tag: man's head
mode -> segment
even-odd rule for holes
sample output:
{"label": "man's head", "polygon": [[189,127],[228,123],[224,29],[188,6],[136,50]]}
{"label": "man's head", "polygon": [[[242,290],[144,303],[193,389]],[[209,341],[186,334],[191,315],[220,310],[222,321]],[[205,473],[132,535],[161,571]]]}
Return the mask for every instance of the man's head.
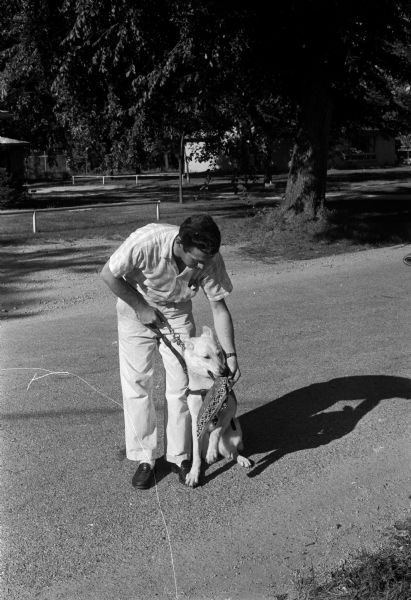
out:
{"label": "man's head", "polygon": [[178,247],[178,255],[188,267],[193,267],[202,266],[214,256],[218,252],[221,242],[221,234],[216,222],[208,215],[204,214],[200,214],[189,217],[181,224],[178,236],[176,240]]}
{"label": "man's head", "polygon": [[221,241],[221,233],[215,221],[208,214],[199,214],[187,218],[181,225],[179,231],[179,238],[185,250],[195,247],[202,251],[203,253],[211,256],[217,253],[220,247]]}

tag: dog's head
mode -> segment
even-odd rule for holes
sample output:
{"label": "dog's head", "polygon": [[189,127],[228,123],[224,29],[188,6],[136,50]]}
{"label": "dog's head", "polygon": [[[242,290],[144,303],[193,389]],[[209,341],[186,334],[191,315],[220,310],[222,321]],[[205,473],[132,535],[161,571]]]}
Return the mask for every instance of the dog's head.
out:
{"label": "dog's head", "polygon": [[184,356],[187,366],[189,372],[203,377],[210,377],[214,379],[216,377],[227,375],[227,369],[224,354],[213,331],[208,326],[203,326],[203,332],[200,336],[191,338],[185,342],[185,347]]}

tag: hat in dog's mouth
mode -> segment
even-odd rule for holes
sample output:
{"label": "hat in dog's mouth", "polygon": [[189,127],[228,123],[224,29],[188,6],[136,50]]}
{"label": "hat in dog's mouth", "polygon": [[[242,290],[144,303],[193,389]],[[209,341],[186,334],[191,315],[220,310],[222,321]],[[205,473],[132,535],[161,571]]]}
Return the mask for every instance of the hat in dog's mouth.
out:
{"label": "hat in dog's mouth", "polygon": [[218,417],[219,412],[224,409],[224,404],[226,401],[230,389],[228,381],[228,377],[217,377],[205,396],[197,418],[197,437],[200,438],[205,431],[209,423]]}

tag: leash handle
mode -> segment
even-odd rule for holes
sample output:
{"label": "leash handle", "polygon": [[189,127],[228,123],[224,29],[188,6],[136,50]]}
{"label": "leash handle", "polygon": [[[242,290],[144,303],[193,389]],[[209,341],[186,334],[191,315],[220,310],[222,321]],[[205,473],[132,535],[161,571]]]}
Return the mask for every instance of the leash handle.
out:
{"label": "leash handle", "polygon": [[[157,317],[161,324],[162,325],[167,326],[167,320],[163,314],[159,310],[154,308],[155,309],[153,309]],[[153,323],[148,323],[150,324],[144,324],[146,327],[156,332],[157,332],[161,331],[157,324]]]}

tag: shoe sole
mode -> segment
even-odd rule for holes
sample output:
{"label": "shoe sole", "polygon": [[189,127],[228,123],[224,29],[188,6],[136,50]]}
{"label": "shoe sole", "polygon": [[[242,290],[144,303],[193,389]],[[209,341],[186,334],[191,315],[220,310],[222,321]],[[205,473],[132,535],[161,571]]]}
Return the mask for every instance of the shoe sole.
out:
{"label": "shoe sole", "polygon": [[134,489],[143,490],[149,489],[151,486],[151,482],[148,484],[133,485],[133,487]]}
{"label": "shoe sole", "polygon": [[136,489],[145,490],[143,489],[148,489],[152,486],[154,479],[154,475],[155,474],[151,473],[149,478],[145,482],[141,483],[136,483],[135,485],[132,481],[132,486]]}

